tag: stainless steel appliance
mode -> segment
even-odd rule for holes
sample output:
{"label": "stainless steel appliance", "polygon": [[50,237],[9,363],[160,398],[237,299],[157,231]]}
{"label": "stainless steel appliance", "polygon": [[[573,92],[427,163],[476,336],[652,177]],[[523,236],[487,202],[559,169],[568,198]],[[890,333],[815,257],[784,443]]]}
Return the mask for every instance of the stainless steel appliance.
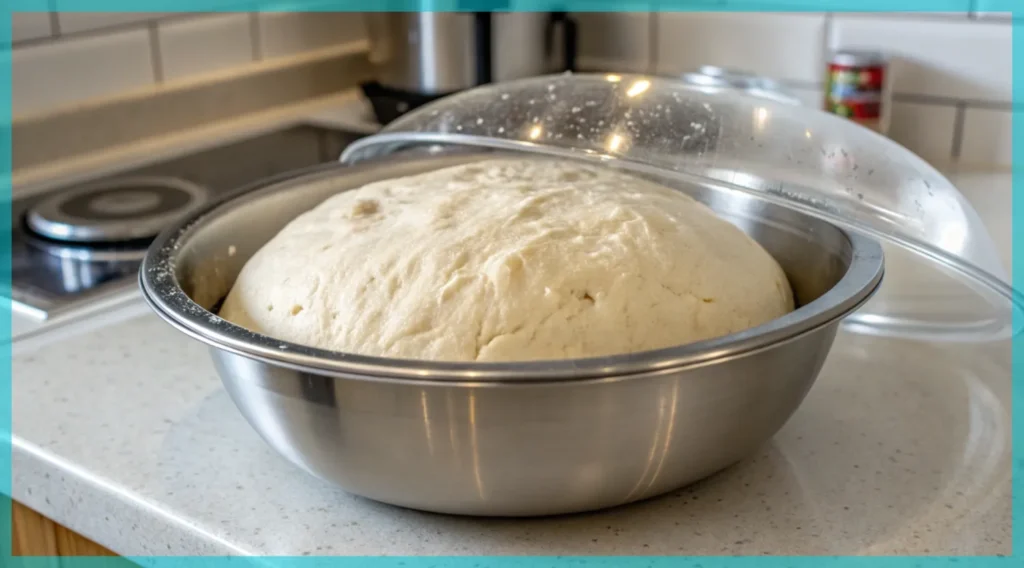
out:
{"label": "stainless steel appliance", "polygon": [[12,204],[12,300],[14,311],[38,320],[46,320],[135,287],[138,270],[148,246],[160,231],[190,212],[229,193],[233,189],[271,176],[336,159],[346,145],[364,135],[306,125],[301,125],[259,135],[80,184],[59,187],[15,200]]}
{"label": "stainless steel appliance", "polygon": [[363,85],[363,91],[372,103],[379,122],[386,124],[409,110],[446,95],[480,85],[561,71],[574,71],[576,62],[576,23],[565,12],[519,12],[499,13],[477,12],[456,13],[446,12],[376,12],[366,14],[371,42],[370,56],[377,69],[377,79]]}

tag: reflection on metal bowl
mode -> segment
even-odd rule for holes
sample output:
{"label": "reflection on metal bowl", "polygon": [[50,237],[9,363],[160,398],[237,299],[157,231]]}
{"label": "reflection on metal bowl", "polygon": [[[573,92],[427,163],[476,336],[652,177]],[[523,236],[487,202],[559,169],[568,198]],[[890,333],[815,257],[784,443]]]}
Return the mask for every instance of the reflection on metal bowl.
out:
{"label": "reflection on metal bowl", "polygon": [[784,266],[800,305],[796,311],[759,327],[717,339],[657,351],[592,359],[516,363],[460,364],[385,359],[323,351],[254,334],[218,318],[210,311],[227,293],[244,262],[288,222],[333,194],[384,178],[402,176],[483,158],[483,154],[421,155],[355,165],[320,168],[298,178],[266,184],[208,208],[161,236],[150,250],[140,275],[144,296],[157,313],[181,331],[210,346],[218,373],[237,407],[268,444],[294,464],[353,493],[396,505],[444,513],[498,516],[530,516],[577,512],[614,506],[658,495],[700,479],[741,459],[774,435],[801,403],[829,352],[839,321],[869,298],[882,279],[882,251],[876,242],[843,231],[820,220],[740,194],[696,185],[676,186],[699,199],[759,241]]}

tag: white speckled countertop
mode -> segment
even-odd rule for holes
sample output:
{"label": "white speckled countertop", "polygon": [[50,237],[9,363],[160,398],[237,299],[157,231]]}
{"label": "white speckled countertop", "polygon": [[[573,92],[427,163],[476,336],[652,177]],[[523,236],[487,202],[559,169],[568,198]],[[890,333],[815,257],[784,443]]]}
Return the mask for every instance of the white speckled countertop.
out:
{"label": "white speckled countertop", "polygon": [[[305,474],[274,454],[244,421],[222,389],[204,347],[177,332],[150,313],[135,294],[102,318],[96,316],[55,324],[14,342],[14,498],[122,555],[183,554],[307,555],[388,553],[396,555],[599,554],[1008,554],[1010,550],[1010,361],[1008,344],[977,346],[935,345],[841,333],[816,385],[794,417],[758,455],[692,487],[661,498],[600,513],[536,520],[502,520],[447,517],[399,509],[353,497]],[[1008,264],[1010,177],[1007,173],[975,172],[950,175],[983,215]],[[324,122],[345,123],[358,113],[349,103],[308,113]]]}

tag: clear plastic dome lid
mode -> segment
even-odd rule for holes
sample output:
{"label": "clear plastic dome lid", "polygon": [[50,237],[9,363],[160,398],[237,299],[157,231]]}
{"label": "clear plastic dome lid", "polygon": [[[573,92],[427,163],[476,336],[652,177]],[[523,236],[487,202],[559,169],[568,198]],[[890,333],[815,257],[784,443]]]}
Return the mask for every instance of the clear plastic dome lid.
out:
{"label": "clear plastic dome lid", "polygon": [[848,120],[818,110],[781,103],[730,89],[696,85],[682,80],[635,75],[564,74],[484,86],[453,95],[416,110],[347,148],[340,160],[352,163],[420,145],[457,145],[602,162],[632,171],[657,173],[659,177],[699,183],[725,191],[740,191],[826,220],[881,240],[886,254],[886,281],[873,299],[845,321],[854,331],[927,339],[984,340],[1008,337],[1014,312],[1024,305],[1010,284],[996,247],[978,214],[954,186],[934,168],[902,146]]}

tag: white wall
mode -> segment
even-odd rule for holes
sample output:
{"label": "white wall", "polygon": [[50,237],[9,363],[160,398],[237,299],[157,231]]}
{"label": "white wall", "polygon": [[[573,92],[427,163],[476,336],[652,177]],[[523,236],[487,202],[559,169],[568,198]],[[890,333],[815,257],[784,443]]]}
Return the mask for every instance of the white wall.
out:
{"label": "white wall", "polygon": [[741,68],[780,80],[810,104],[819,107],[827,53],[834,48],[872,48],[884,50],[896,59],[891,68],[895,91],[891,137],[935,164],[957,160],[967,163],[1010,164],[1011,73],[1011,32],[1014,27],[1007,15],[964,11],[929,14],[731,13],[579,13],[582,64],[598,69],[672,74],[692,70],[702,64]]}

